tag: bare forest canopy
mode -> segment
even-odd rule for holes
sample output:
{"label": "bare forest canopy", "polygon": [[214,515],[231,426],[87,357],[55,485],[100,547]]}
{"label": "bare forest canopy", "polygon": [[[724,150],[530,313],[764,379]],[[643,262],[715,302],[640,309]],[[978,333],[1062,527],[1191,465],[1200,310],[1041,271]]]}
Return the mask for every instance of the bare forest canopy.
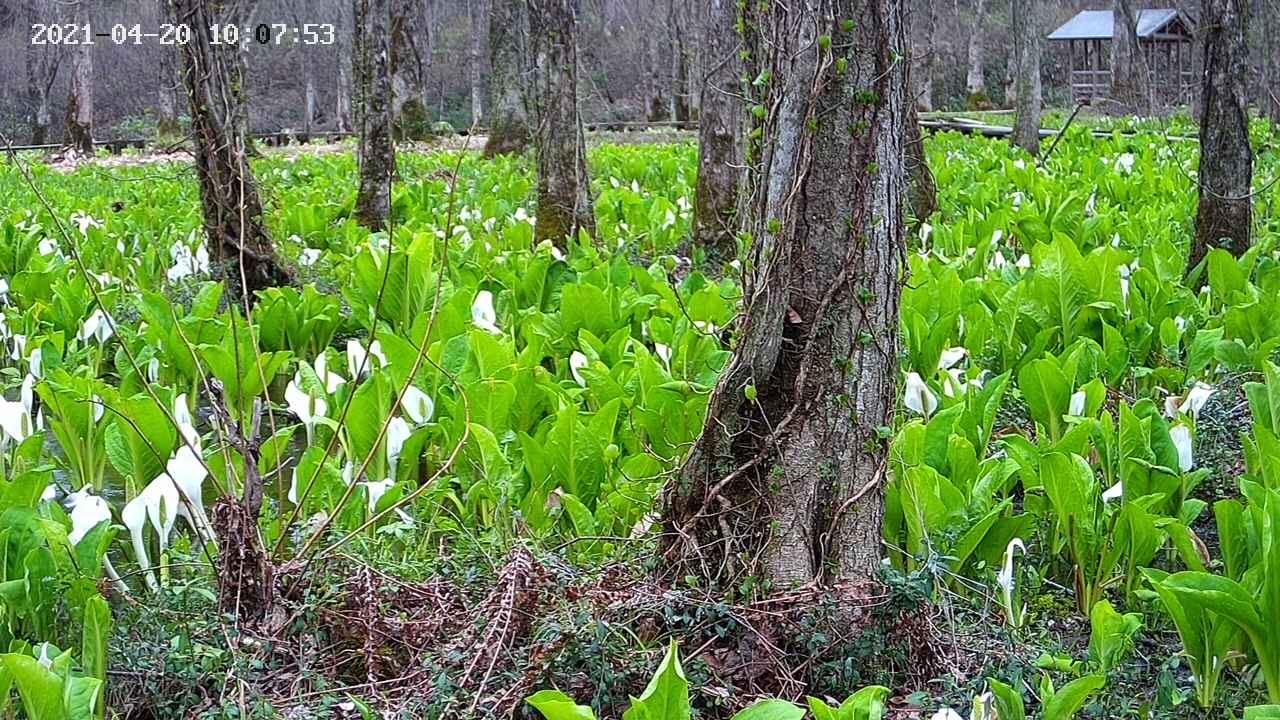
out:
{"label": "bare forest canopy", "polygon": [[[582,0],[578,20],[581,110],[587,122],[696,120],[701,80],[709,68],[705,40],[708,21],[707,0]],[[346,130],[338,115],[342,102],[350,102],[352,75],[347,66],[353,34],[352,3],[347,0],[259,0],[243,3],[243,26],[305,25],[332,26],[332,42],[309,44],[292,36],[262,45],[250,41],[245,50],[249,120],[253,132],[273,132],[304,129],[310,108],[311,130]],[[912,50],[923,67],[915,71],[916,94],[926,109],[973,109],[971,38],[978,38],[983,108],[1011,106],[1012,38],[1009,3],[996,0],[910,0]],[[472,126],[477,103],[483,112],[489,57],[486,0],[399,0],[399,21],[410,38],[409,51],[395,53],[415,66],[413,94],[419,98],[430,122],[461,128]],[[50,0],[0,0],[0,131],[18,143],[31,142],[37,113],[52,119],[47,142],[60,141],[72,75],[70,47],[32,44],[33,23],[73,23],[71,4]],[[121,46],[99,37],[92,48],[93,133],[96,140],[150,137],[155,133],[165,94],[178,93],[178,76],[163,55],[177,51],[154,38],[130,39]],[[114,25],[153,31],[162,23],[160,3],[153,0],[97,0],[87,3],[87,18],[96,32],[110,32]],[[1067,48],[1048,43],[1042,65],[1046,106],[1067,104]],[[1044,35],[1082,9],[1109,9],[1110,0],[1050,0],[1041,4],[1037,24]],[[1156,0],[1136,7],[1174,7],[1199,18],[1199,0]],[[1256,26],[1250,48],[1258,55],[1272,47]],[[173,103],[185,123],[185,97],[177,96]],[[1250,79],[1255,98],[1262,92],[1260,76]],[[929,76],[928,93],[920,84]]]}

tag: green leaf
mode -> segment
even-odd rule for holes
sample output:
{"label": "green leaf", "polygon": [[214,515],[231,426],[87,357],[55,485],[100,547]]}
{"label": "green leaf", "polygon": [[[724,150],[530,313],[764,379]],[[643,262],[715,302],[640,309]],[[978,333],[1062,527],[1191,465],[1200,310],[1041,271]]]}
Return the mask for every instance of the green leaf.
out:
{"label": "green leaf", "polygon": [[788,701],[777,699],[765,699],[757,702],[732,716],[732,720],[801,720],[805,714],[805,709]]}
{"label": "green leaf", "polygon": [[525,701],[539,711],[546,720],[595,720],[595,715],[590,707],[579,705],[562,692],[554,690],[544,690],[527,697]]}
{"label": "green leaf", "polygon": [[1068,683],[1049,697],[1043,699],[1042,720],[1068,720],[1076,714],[1092,694],[1103,687],[1107,683],[1104,675],[1094,674],[1078,678]]}
{"label": "green leaf", "polygon": [[630,708],[623,714],[623,720],[686,720],[690,719],[689,685],[679,661],[677,645],[672,641],[657,671],[642,694],[637,698],[633,698]]}

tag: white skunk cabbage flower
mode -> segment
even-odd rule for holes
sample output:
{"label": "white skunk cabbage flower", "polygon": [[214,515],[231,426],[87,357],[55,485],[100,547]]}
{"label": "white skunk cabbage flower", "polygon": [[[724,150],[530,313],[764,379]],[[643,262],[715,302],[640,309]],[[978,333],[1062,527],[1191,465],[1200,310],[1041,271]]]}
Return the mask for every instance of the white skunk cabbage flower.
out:
{"label": "white skunk cabbage flower", "polygon": [[319,419],[326,417],[328,408],[327,403],[323,398],[314,397],[300,388],[300,376],[295,375],[286,387],[284,397],[289,411],[296,416],[303,425],[305,429],[310,443],[316,425]]}
{"label": "white skunk cabbage flower", "polygon": [[69,218],[72,223],[76,224],[82,234],[87,235],[88,228],[103,228],[102,223],[91,216],[81,211],[77,211],[73,214]]}
{"label": "white skunk cabbage flower", "polygon": [[1190,427],[1184,423],[1179,423],[1169,430],[1171,440],[1177,450],[1180,471],[1187,472],[1194,468],[1193,443]]}
{"label": "white skunk cabbage flower", "polygon": [[39,378],[43,378],[42,361],[42,347],[35,347],[27,358],[30,375]]}
{"label": "white skunk cabbage flower", "polygon": [[1103,492],[1102,497],[1103,503],[1122,498],[1123,494],[1123,487],[1121,481],[1117,481],[1115,484]]}
{"label": "white skunk cabbage flower", "polygon": [[322,253],[320,248],[302,248],[299,257],[299,265],[303,267],[308,267],[314,265],[319,259]]}
{"label": "white skunk cabbage flower", "polygon": [[1031,267],[1031,261],[1030,256],[1024,253],[1015,261],[1014,266],[1020,270],[1029,270]]}
{"label": "white skunk cabbage flower", "polygon": [[386,449],[389,465],[394,470],[404,444],[411,434],[412,430],[406,421],[400,417],[394,417],[389,422],[386,433]]}
{"label": "white skunk cabbage flower", "polygon": [[953,347],[943,350],[940,356],[938,368],[942,370],[947,370],[954,367],[967,356],[968,350],[963,347]]}
{"label": "white skunk cabbage flower", "polygon": [[170,254],[174,264],[166,271],[166,275],[170,282],[175,282],[183,278],[200,273],[208,272],[210,267],[208,251],[203,243],[197,245],[194,252],[181,240],[173,244],[170,249]]}
{"label": "white skunk cabbage flower", "polygon": [[125,505],[121,512],[121,519],[130,532],[131,540],[139,566],[144,571],[147,585],[155,592],[159,588],[144,544],[144,530],[149,523],[158,533],[162,555],[168,544],[170,534],[175,524],[180,501],[177,487],[167,473],[163,473],[146,486],[135,498]]}
{"label": "white skunk cabbage flower", "polygon": [[367,351],[359,340],[351,339],[347,345],[347,356],[349,373],[354,378],[367,377],[375,368],[375,359],[378,367],[385,367],[387,362],[379,341],[373,340]]}
{"label": "white skunk cabbage flower", "polygon": [[1086,410],[1087,395],[1085,391],[1081,390],[1072,394],[1069,401],[1068,415],[1075,416],[1082,416]]}
{"label": "white skunk cabbage flower", "polygon": [[166,465],[166,473],[181,493],[177,510],[177,515],[185,518],[198,535],[208,542],[212,542],[214,538],[210,522],[204,510],[202,485],[208,474],[206,467],[196,449],[184,444],[178,448]]}
{"label": "white skunk cabbage flower", "polygon": [[393,479],[389,478],[380,481],[367,481],[360,484],[366,489],[368,504],[368,511],[370,515],[374,514],[378,503],[381,498],[395,483]]}
{"label": "white skunk cabbage flower", "polygon": [[68,540],[72,546],[76,545],[84,538],[87,533],[104,521],[110,521],[112,516],[110,507],[106,500],[93,494],[89,485],[65,498],[67,506],[70,510],[70,518],[72,522],[72,529],[68,536]]}
{"label": "white skunk cabbage flower", "polygon": [[1015,537],[1008,543],[1004,556],[1003,566],[996,576],[996,580],[1000,590],[1000,600],[1005,613],[1006,619],[1010,626],[1016,628],[1021,626],[1026,606],[1015,607],[1016,576],[1014,566],[1014,553],[1020,549],[1026,556],[1026,547],[1020,538]]}
{"label": "white skunk cabbage flower", "polygon": [[16,443],[21,443],[37,431],[43,428],[42,418],[32,416],[33,396],[32,390],[33,376],[28,375],[24,381],[20,393],[21,399],[17,401],[10,401],[0,398],[0,428],[6,437]]}
{"label": "white skunk cabbage flower", "polygon": [[963,720],[965,719],[954,710],[950,708],[941,708],[930,717],[930,720]]}
{"label": "white skunk cabbage flower", "polygon": [[94,310],[92,314],[85,320],[78,334],[80,340],[86,342],[94,340],[100,345],[104,344],[114,333],[111,321],[101,308]]}
{"label": "white skunk cabbage flower", "polygon": [[904,396],[904,405],[910,410],[927,418],[935,411],[938,405],[938,400],[918,373],[912,372],[907,374]]}
{"label": "white skunk cabbage flower", "polygon": [[[326,394],[334,394],[340,387],[346,383],[346,379],[336,373],[328,371],[327,366],[326,353],[322,351],[317,357],[313,366],[316,375],[324,386]],[[380,346],[377,354],[381,354]]]}
{"label": "white skunk cabbage flower", "polygon": [[1194,419],[1198,420],[1199,414],[1209,399],[1216,391],[1216,387],[1197,380],[1193,387],[1183,396],[1170,396],[1165,399],[1165,415],[1172,418],[1179,413],[1186,413],[1191,415]]}
{"label": "white skunk cabbage flower", "polygon": [[1128,153],[1124,153],[1117,157],[1114,165],[1115,169],[1124,173],[1127,174],[1131,173],[1134,165],[1135,159],[1134,155]]}
{"label": "white skunk cabbage flower", "polygon": [[569,362],[570,372],[579,386],[586,387],[587,384],[585,378],[581,375],[580,370],[589,364],[587,356],[581,352],[576,350],[570,355]]}
{"label": "white skunk cabbage flower", "polygon": [[434,414],[434,403],[431,397],[415,386],[410,385],[405,391],[400,404],[403,411],[415,425],[421,425],[430,421]]}
{"label": "white skunk cabbage flower", "polygon": [[655,351],[656,353],[664,363],[669,368],[672,355],[672,351],[670,347],[661,343],[655,343]]}
{"label": "white skunk cabbage flower", "polygon": [[496,324],[497,318],[494,306],[492,293],[487,290],[481,290],[476,293],[472,306],[472,319],[475,326],[481,329],[494,334],[501,334],[501,331]]}

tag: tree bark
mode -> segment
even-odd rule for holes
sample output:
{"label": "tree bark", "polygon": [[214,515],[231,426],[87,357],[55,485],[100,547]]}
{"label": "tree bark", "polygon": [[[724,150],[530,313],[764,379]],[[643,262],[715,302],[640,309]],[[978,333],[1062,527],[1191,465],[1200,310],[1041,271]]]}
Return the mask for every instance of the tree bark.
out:
{"label": "tree bark", "polygon": [[707,60],[707,72],[701,87],[699,134],[699,162],[693,223],[693,242],[722,260],[736,258],[736,209],[742,164],[739,141],[742,116],[739,98],[740,68],[736,30],[738,0],[708,0],[711,25],[702,40]]}
{"label": "tree bark", "polygon": [[392,135],[393,79],[389,65],[392,53],[390,45],[391,0],[354,0],[355,28],[353,69],[356,75],[356,118],[359,135],[358,155],[360,180],[355,209],[357,220],[366,227],[375,231],[385,229],[389,218],[391,181],[395,171],[395,148]]}
{"label": "tree bark", "polygon": [[490,62],[489,91],[489,133],[484,150],[484,157],[523,152],[531,138],[528,105],[525,89],[530,82],[529,53],[529,25],[525,0],[491,0],[489,14],[489,40]]}
{"label": "tree bark", "polygon": [[1264,55],[1262,65],[1263,90],[1260,104],[1264,115],[1268,117],[1274,126],[1280,127],[1280,43],[1277,39],[1277,34],[1280,34],[1280,0],[1260,0],[1262,4],[1260,11],[1263,22],[1263,32],[1262,51]]}
{"label": "tree bark", "polygon": [[668,0],[668,18],[667,23],[671,46],[671,103],[670,118],[676,122],[687,122],[689,118],[688,79],[688,60],[684,42],[684,32],[682,16],[686,9],[677,4],[677,0]]}
{"label": "tree bark", "polygon": [[936,59],[937,11],[932,0],[923,0],[921,8],[917,8],[913,17],[918,17],[924,40],[919,49],[913,49],[912,58],[912,74],[915,81],[915,107],[922,112],[930,112],[933,108],[933,87]]}
{"label": "tree bark", "polygon": [[[161,45],[159,49],[157,68],[158,73],[156,103],[156,133],[159,138],[174,139],[181,133],[178,107],[180,102],[178,90],[181,81],[178,66],[180,57],[178,48]],[[164,22],[172,24],[171,9],[167,0],[160,0],[160,16]]]}
{"label": "tree bark", "polygon": [[923,222],[932,215],[937,208],[936,184],[927,161],[923,137],[919,124],[918,113],[913,103],[909,103],[906,118],[903,124],[904,138],[905,167],[908,178],[908,201],[913,219],[918,223]]}
{"label": "tree bark", "polygon": [[1252,151],[1249,138],[1245,83],[1248,72],[1247,25],[1247,0],[1204,0],[1205,51],[1199,138],[1201,150],[1198,176],[1199,194],[1195,236],[1188,261],[1188,272],[1192,271],[1213,247],[1223,248],[1239,257],[1250,245],[1251,211]]}
{"label": "tree bark", "polygon": [[970,109],[990,109],[991,103],[985,82],[985,32],[984,28],[985,12],[985,0],[975,0],[974,5],[975,13],[974,26],[969,38],[967,55],[968,65],[966,80],[967,104]]}
{"label": "tree bark", "polygon": [[471,113],[473,125],[480,125],[484,120],[483,108],[484,92],[484,80],[482,64],[483,36],[481,30],[481,20],[485,15],[482,0],[467,0],[467,10],[470,29],[469,63],[471,98]]}
{"label": "tree bark", "polygon": [[1114,27],[1111,48],[1111,93],[1112,99],[1123,104],[1126,108],[1139,110],[1149,114],[1151,110],[1150,83],[1145,60],[1137,36],[1137,23],[1132,0],[1113,0]]}
{"label": "tree bark", "polygon": [[1015,119],[1012,143],[1023,148],[1034,157],[1039,153],[1039,136],[1041,109],[1040,38],[1037,20],[1038,15],[1037,0],[1012,0],[1012,16],[1014,48]]}
{"label": "tree bark", "polygon": [[[30,123],[32,144],[41,145],[48,143],[50,129],[52,125],[52,115],[50,98],[61,60],[61,50],[59,46],[40,45],[27,43],[24,53],[28,98],[32,108]],[[41,1],[28,5],[28,20],[24,26],[28,27],[34,22],[44,22],[57,19],[51,7]]]}
{"label": "tree bark", "polygon": [[751,100],[765,111],[757,118],[747,148],[749,197],[744,224],[753,237],[749,279],[734,355],[709,400],[706,424],[678,476],[664,491],[663,558],[674,575],[696,575],[721,586],[752,575],[778,588],[809,582],[868,578],[878,573],[887,443],[878,429],[892,423],[897,386],[898,314],[904,254],[904,121],[908,108],[903,0],[811,0],[803,3],[747,4],[745,27],[763,34],[745,41],[771,80],[753,88],[762,95]]}
{"label": "tree bark", "polygon": [[535,241],[549,240],[560,245],[583,229],[594,236],[595,222],[583,131],[577,100],[576,0],[528,0],[528,13],[531,24],[531,43],[537,71],[536,111],[537,175],[538,200]]}
{"label": "tree bark", "polygon": [[279,262],[263,220],[263,212],[254,177],[247,158],[245,113],[243,107],[244,78],[240,52],[234,45],[212,44],[207,30],[211,25],[224,23],[235,14],[234,2],[223,0],[170,0],[174,20],[192,28],[191,41],[180,46],[183,58],[183,83],[187,92],[196,148],[195,163],[200,186],[205,229],[213,256],[223,264],[229,289],[247,303],[253,301],[254,293],[264,288],[286,284],[292,279],[288,270]]}
{"label": "tree bark", "polygon": [[[92,158],[94,151],[92,132],[92,124],[94,108],[93,85],[93,60],[91,44],[81,43],[71,47],[72,61],[72,73],[67,106],[63,145],[71,151]],[[89,23],[88,0],[78,0],[73,7],[72,22],[79,27]]]}
{"label": "tree bark", "polygon": [[[391,90],[391,113],[394,120],[395,137],[402,139],[420,140],[429,136],[431,131],[423,80],[425,70],[419,46],[419,21],[421,13],[421,0],[390,0],[389,44],[389,67]],[[372,39],[375,45],[382,44],[382,40]],[[356,27],[360,28],[358,20]]]}

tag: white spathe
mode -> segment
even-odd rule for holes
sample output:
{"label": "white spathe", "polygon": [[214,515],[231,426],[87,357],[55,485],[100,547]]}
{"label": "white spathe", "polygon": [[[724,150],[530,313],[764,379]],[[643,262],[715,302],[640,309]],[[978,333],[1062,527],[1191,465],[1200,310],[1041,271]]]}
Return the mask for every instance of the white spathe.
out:
{"label": "white spathe", "polygon": [[175,524],[180,501],[178,489],[168,473],[162,473],[144,488],[135,498],[125,505],[121,512],[121,519],[130,532],[131,540],[139,566],[144,571],[147,584],[152,590],[158,590],[159,586],[154,575],[144,540],[144,530],[149,523],[157,533],[162,554],[167,547],[170,534]]}
{"label": "white spathe", "polygon": [[472,306],[472,319],[475,326],[481,329],[494,334],[501,334],[501,330],[496,326],[497,317],[492,293],[488,290],[481,290],[476,293]]}
{"label": "white spathe", "polygon": [[1102,493],[1102,499],[1105,503],[1113,500],[1120,499],[1123,495],[1123,488],[1121,480],[1117,482]]}
{"label": "white spathe", "polygon": [[997,574],[996,579],[1000,589],[1003,607],[1008,615],[1007,620],[1015,627],[1019,626],[1023,608],[1019,609],[1013,607],[1014,600],[1013,596],[1016,588],[1016,578],[1014,570],[1014,554],[1019,550],[1026,556],[1026,547],[1020,538],[1015,537],[1009,541],[1005,550],[1003,566]]}
{"label": "white spathe", "polygon": [[941,351],[939,362],[939,369],[946,370],[954,367],[967,356],[968,350],[963,347],[952,347]]}
{"label": "white spathe", "polygon": [[74,547],[84,538],[87,533],[104,521],[110,521],[112,516],[110,507],[106,500],[91,493],[91,487],[87,486],[68,496],[66,500],[72,523],[72,529],[68,536],[68,540]]}
{"label": "white spathe", "polygon": [[434,414],[434,403],[431,397],[415,386],[410,385],[406,388],[400,404],[403,411],[415,425],[421,425],[430,421]]}
{"label": "white spathe", "polygon": [[375,513],[378,502],[381,498],[395,483],[393,479],[388,478],[381,481],[368,481],[360,484],[364,487],[367,494],[369,515]]}
{"label": "white spathe", "polygon": [[367,350],[359,340],[350,339],[347,345],[347,357],[349,374],[354,378],[366,377],[375,369],[374,364],[375,359],[379,367],[385,367],[387,362],[379,341],[374,340]]}
{"label": "white spathe", "polygon": [[113,334],[112,322],[100,308],[94,310],[82,325],[77,337],[82,341],[87,342],[92,339],[100,345],[105,343]]}
{"label": "white spathe", "polygon": [[1170,428],[1170,438],[1178,453],[1179,467],[1182,472],[1187,472],[1194,468],[1193,443],[1190,427],[1184,423],[1180,423]]}
{"label": "white spathe", "polygon": [[587,356],[580,351],[574,350],[570,356],[569,361],[569,365],[572,376],[579,386],[586,387],[587,384],[585,379],[580,372],[581,368],[586,367],[589,363]]}
{"label": "white spathe", "polygon": [[340,387],[346,383],[346,379],[336,373],[328,371],[327,364],[326,353],[322,351],[317,357],[313,366],[316,375],[324,386],[326,394],[334,394]]}
{"label": "white spathe", "polygon": [[1069,401],[1068,415],[1075,416],[1082,416],[1086,408],[1087,395],[1085,391],[1081,390],[1072,394]]}
{"label": "white spathe", "polygon": [[313,431],[318,419],[326,417],[328,408],[327,403],[323,398],[314,397],[301,389],[301,378],[296,374],[286,387],[284,397],[288,408],[306,428],[309,435]]}
{"label": "white spathe", "polygon": [[393,470],[400,455],[404,444],[413,432],[407,422],[402,417],[393,417],[388,424],[386,434],[386,448],[388,461]]}
{"label": "white spathe", "polygon": [[938,406],[938,399],[917,372],[909,372],[906,378],[904,397],[904,405],[910,410],[925,417],[930,416]]}

